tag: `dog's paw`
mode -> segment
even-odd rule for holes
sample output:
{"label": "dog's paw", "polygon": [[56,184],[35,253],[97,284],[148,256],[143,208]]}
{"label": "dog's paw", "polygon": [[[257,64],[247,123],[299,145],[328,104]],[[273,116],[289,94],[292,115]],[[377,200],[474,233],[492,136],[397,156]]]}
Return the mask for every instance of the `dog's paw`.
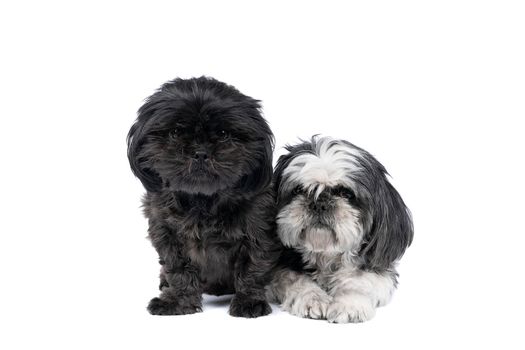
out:
{"label": "dog's paw", "polygon": [[234,296],[229,309],[229,314],[232,316],[238,317],[253,318],[270,314],[272,311],[270,306],[266,300],[259,300],[243,297]]}
{"label": "dog's paw", "polygon": [[332,323],[356,323],[368,321],[374,317],[375,313],[375,308],[370,299],[363,296],[359,296],[349,296],[342,301],[336,301],[329,305],[327,311],[327,320]]}
{"label": "dog's paw", "polygon": [[202,311],[201,305],[193,305],[188,303],[184,303],[175,301],[168,301],[157,297],[152,299],[149,303],[147,308],[150,314],[155,315],[181,315],[197,313]]}
{"label": "dog's paw", "polygon": [[301,294],[295,298],[284,302],[282,305],[282,309],[296,316],[317,319],[322,319],[326,317],[327,309],[331,302],[331,297],[324,292],[309,291],[309,292]]}

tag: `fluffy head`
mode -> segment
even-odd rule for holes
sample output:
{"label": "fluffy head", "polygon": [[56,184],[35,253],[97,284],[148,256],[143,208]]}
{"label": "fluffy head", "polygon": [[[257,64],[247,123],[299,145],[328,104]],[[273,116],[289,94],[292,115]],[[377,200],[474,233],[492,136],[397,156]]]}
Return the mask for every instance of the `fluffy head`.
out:
{"label": "fluffy head", "polygon": [[272,174],[273,135],[261,114],[259,101],[244,95],[231,86],[211,78],[201,77],[190,79],[176,79],[165,84],[147,100],[139,110],[137,119],[128,134],[128,156],[132,170],[149,192],[159,192],[163,190],[178,191],[196,194],[210,195],[222,190],[239,189],[249,193],[258,191],[270,182]]}
{"label": "fluffy head", "polygon": [[389,268],[392,263],[401,257],[412,241],[413,227],[410,213],[399,194],[389,182],[385,168],[368,152],[344,140],[312,137],[311,141],[306,141],[300,144],[286,147],[288,154],[280,157],[274,175],[279,210],[277,218],[279,236],[285,245],[306,252],[347,253],[356,258],[365,267],[377,270]]}

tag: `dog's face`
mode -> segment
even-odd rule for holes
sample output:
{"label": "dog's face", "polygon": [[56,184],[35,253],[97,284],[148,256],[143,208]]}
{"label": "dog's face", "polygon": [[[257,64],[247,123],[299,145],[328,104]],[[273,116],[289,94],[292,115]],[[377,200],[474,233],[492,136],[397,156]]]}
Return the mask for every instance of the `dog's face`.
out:
{"label": "dog's face", "polygon": [[305,251],[334,253],[347,252],[355,256],[361,255],[364,260],[375,267],[384,267],[400,257],[412,239],[412,225],[410,215],[401,198],[388,181],[384,167],[369,153],[345,141],[322,138],[313,138],[310,142],[287,147],[289,153],[280,158],[275,173],[275,183],[278,201],[278,234],[285,245]]}
{"label": "dog's face", "polygon": [[289,202],[280,211],[277,219],[279,236],[285,245],[293,247],[299,247],[307,251],[318,252],[342,252],[357,249],[363,233],[363,227],[366,222],[366,213],[362,212],[357,204],[352,190],[342,186],[332,187],[326,187],[318,192],[309,190],[301,185],[297,185]]}
{"label": "dog's face", "polygon": [[241,94],[235,88],[209,78],[199,78],[187,80],[177,79],[162,86],[139,110],[139,117],[131,129],[128,138],[128,154],[132,168],[148,191],[160,191],[164,189],[209,195],[221,190],[233,188],[244,188],[248,190],[254,190],[269,183],[271,177],[272,149],[273,137],[267,123],[260,114],[258,101]]}

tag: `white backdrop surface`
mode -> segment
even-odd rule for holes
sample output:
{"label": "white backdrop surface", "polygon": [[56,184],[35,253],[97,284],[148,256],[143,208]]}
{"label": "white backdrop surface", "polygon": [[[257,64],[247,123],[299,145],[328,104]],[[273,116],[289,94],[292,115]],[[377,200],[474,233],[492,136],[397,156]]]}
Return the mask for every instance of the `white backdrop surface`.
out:
{"label": "white backdrop surface", "polygon": [[[143,1],[8,1],[0,3],[0,194],[0,313],[1,349],[156,349],[160,348],[297,349],[362,348],[427,349],[496,347],[523,349],[524,277],[524,203],[525,31],[523,2],[517,1],[442,1]],[[415,240],[400,264],[400,286],[390,306],[380,309],[372,321],[362,324],[336,325],[293,317],[274,308],[272,315],[253,320],[231,318],[227,313],[229,297],[206,297],[203,314],[173,317],[152,317],[144,309],[149,299],[157,294],[158,265],[154,250],[145,238],[147,225],[139,207],[143,188],[130,171],[126,156],[125,137],[144,98],[170,78],[209,75],[234,85],[244,93],[260,100],[276,138],[275,160],[283,151],[283,145],[317,133],[344,138],[370,151],[385,165],[414,216]]]}

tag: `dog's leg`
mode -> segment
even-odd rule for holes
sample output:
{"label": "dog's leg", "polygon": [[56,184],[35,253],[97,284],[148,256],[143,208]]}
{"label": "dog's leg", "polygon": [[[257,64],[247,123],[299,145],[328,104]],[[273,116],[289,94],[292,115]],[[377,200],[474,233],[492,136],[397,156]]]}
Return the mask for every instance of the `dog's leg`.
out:
{"label": "dog's leg", "polygon": [[267,290],[268,299],[280,303],[282,309],[294,315],[301,317],[307,317],[315,319],[320,319],[325,317],[327,308],[331,301],[331,298],[310,276],[287,269],[284,269],[277,272]]}
{"label": "dog's leg", "polygon": [[368,272],[357,270],[349,272],[342,270],[334,274],[332,282],[333,286],[329,293],[334,297],[333,301],[329,306],[327,312],[327,317],[328,321],[336,323],[361,322],[367,321],[374,317],[376,307],[385,305],[389,302],[396,287],[396,274],[391,272],[379,273]]}
{"label": "dog's leg", "polygon": [[159,278],[160,279],[159,286],[159,290],[162,291],[164,287],[165,288],[168,288],[169,286],[168,281],[167,283],[166,275],[164,271],[161,271]]}
{"label": "dog's leg", "polygon": [[270,273],[278,256],[278,253],[273,246],[273,243],[268,242],[267,249],[262,249],[260,244],[256,247],[250,247],[250,243],[248,242],[241,247],[235,265],[235,279],[234,281],[236,294],[232,300],[229,311],[231,316],[252,318],[266,315],[271,313],[271,308],[266,300],[265,287],[269,282],[271,277]]}
{"label": "dog's leg", "polygon": [[161,292],[160,296],[152,299],[148,306],[148,311],[154,315],[175,315],[190,314],[202,311],[202,289],[199,277],[198,269],[192,265],[189,259],[185,258],[179,245],[172,239],[171,232],[166,228],[155,226],[150,227],[150,237],[153,244],[159,255],[159,260],[162,266],[160,278],[161,282],[160,286]]}
{"label": "dog's leg", "polygon": [[202,311],[202,293],[197,272],[191,267],[187,265],[186,266],[168,270],[164,273],[166,286],[163,287],[160,296],[151,300],[148,306],[149,313],[156,315],[175,315],[190,314]]}
{"label": "dog's leg", "polygon": [[166,278],[166,274],[164,268],[165,262],[163,259],[159,258],[159,263],[161,266],[160,274],[159,277],[160,281],[159,285],[159,289],[161,292],[163,288],[168,287],[169,287],[169,285]]}

